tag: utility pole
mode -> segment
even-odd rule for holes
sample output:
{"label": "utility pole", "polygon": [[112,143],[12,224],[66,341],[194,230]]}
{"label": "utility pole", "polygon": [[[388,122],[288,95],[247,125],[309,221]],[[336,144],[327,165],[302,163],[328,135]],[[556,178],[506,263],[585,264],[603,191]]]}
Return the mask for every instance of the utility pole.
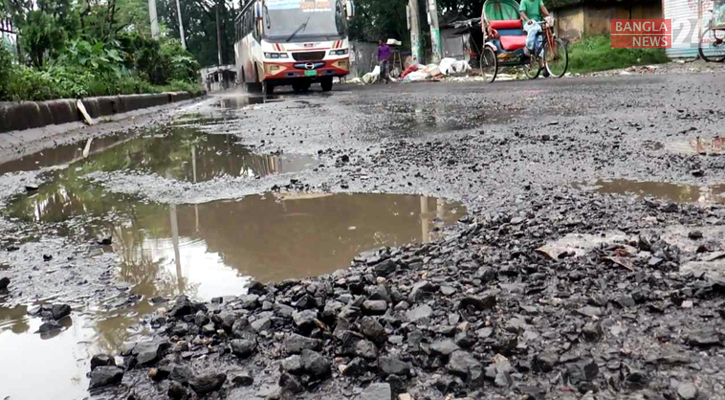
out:
{"label": "utility pole", "polygon": [[430,26],[431,38],[431,43],[433,58],[432,62],[439,63],[442,57],[442,46],[440,38],[440,32],[438,19],[437,2],[436,0],[428,0],[428,20]]}
{"label": "utility pole", "polygon": [[222,56],[221,32],[220,21],[220,9],[222,5],[222,0],[217,0],[216,9],[216,19],[217,41],[218,55],[217,74],[221,88],[226,91],[226,83],[222,68],[223,63]]}
{"label": "utility pole", "polygon": [[157,15],[156,4],[156,0],[148,0],[149,15],[150,19],[151,29],[151,35],[154,40],[159,40],[159,27]]}
{"label": "utility pole", "polygon": [[179,20],[179,25],[180,37],[183,49],[187,49],[186,44],[183,25],[183,22],[179,0],[176,0],[176,4],[177,12]]}
{"label": "utility pole", "polygon": [[420,34],[421,36],[419,18],[420,14],[419,11],[418,0],[409,0],[409,3],[407,7],[408,19],[408,29],[410,30],[411,40],[411,53],[414,63],[420,63],[422,59],[422,53],[420,43]]}
{"label": "utility pole", "polygon": [[222,52],[221,37],[220,16],[221,0],[217,0],[216,9],[216,24],[217,36],[218,58],[218,67],[222,66]]}

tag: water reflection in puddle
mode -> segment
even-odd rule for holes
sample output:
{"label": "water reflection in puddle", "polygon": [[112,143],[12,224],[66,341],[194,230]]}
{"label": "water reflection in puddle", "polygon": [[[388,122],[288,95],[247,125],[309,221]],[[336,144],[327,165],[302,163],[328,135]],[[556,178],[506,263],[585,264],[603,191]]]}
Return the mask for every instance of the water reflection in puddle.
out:
{"label": "water reflection in puddle", "polygon": [[398,103],[389,103],[383,102],[374,104],[354,104],[356,109],[368,115],[382,115],[386,117],[366,122],[369,126],[365,130],[380,134],[390,134],[403,137],[476,128],[482,124],[492,124],[510,121],[518,115],[518,110],[512,106],[488,105],[484,107],[463,107],[457,104],[438,103],[424,104]]}
{"label": "water reflection in puddle", "polygon": [[114,354],[121,345],[143,331],[138,326],[139,316],[151,313],[154,308],[146,302],[130,308],[111,312],[97,310],[81,313],[75,310],[71,317],[67,317],[60,321],[64,328],[49,335],[36,333],[42,322],[41,318],[27,316],[28,306],[0,307],[0,361],[0,375],[3,383],[0,389],[0,398],[21,399],[81,399],[89,397],[87,391],[89,380],[86,375],[90,370],[89,360],[94,354],[105,353]]}
{"label": "water reflection in puddle", "polygon": [[237,136],[217,134],[204,134],[192,129],[182,128],[173,130],[167,134],[141,138],[130,141],[113,153],[123,153],[118,156],[106,153],[103,170],[121,170],[125,169],[147,173],[155,173],[161,176],[192,182],[201,182],[224,176],[264,176],[272,174],[304,170],[315,166],[316,160],[310,156],[289,154],[275,155],[260,155],[239,144]]}
{"label": "water reflection in puddle", "polygon": [[143,204],[132,199],[83,193],[72,198],[56,196],[54,202],[40,201],[37,197],[22,198],[11,206],[13,216],[38,222],[62,222],[74,216],[114,214],[119,222],[113,223],[104,218],[92,223],[77,221],[77,225],[89,237],[112,235],[113,249],[121,259],[120,278],[136,286],[144,286],[144,296],[171,296],[182,293],[201,299],[208,299],[215,296],[240,294],[249,279],[254,278],[263,282],[320,275],[347,266],[352,258],[361,252],[379,247],[429,241],[435,237],[439,226],[454,223],[466,211],[458,204],[445,202],[438,199],[412,195],[366,194],[276,195],[249,196],[239,201],[218,201],[196,205],[171,205]]}
{"label": "water reflection in puddle", "polygon": [[[640,198],[651,196],[657,198],[678,203],[725,203],[725,197],[722,196],[725,192],[725,185],[700,186],[694,185],[685,185],[657,182],[638,181],[623,179],[615,179],[611,180],[599,180],[594,184],[593,189],[599,193],[629,195],[633,194]],[[577,187],[586,189],[588,185],[578,184]]]}
{"label": "water reflection in puddle", "polygon": [[194,182],[201,182],[224,176],[264,176],[272,174],[304,170],[315,166],[318,162],[311,156],[294,154],[266,155],[255,154],[246,147],[239,144],[237,136],[218,134],[204,134],[193,128],[176,127],[165,133],[158,133],[139,136],[115,136],[92,140],[88,142],[58,147],[40,152],[0,165],[0,174],[12,171],[33,170],[56,165],[73,164],[75,169],[67,171],[67,175],[79,175],[94,171],[105,171],[128,170],[146,173],[155,173],[164,177]]}
{"label": "water reflection in puddle", "polygon": [[105,137],[94,139],[89,142],[82,142],[66,145],[59,146],[31,154],[15,160],[0,164],[0,174],[17,171],[31,171],[53,166],[69,164],[82,160],[86,145],[88,145],[88,155],[110,149],[126,140],[132,139],[132,136],[125,135],[114,135]]}
{"label": "water reflection in puddle", "polygon": [[[15,398],[49,398],[80,399],[87,396],[89,361],[94,354],[113,353],[148,330],[140,319],[157,308],[147,300],[160,296],[168,299],[181,293],[200,299],[243,293],[246,284],[253,277],[261,281],[274,281],[324,274],[346,266],[355,255],[369,249],[433,240],[438,234],[438,227],[455,222],[465,211],[462,206],[433,198],[411,195],[367,194],[275,195],[249,196],[239,201],[220,201],[196,205],[169,205],[147,204],[111,194],[101,195],[93,189],[80,187],[74,198],[57,195],[54,202],[40,201],[40,196],[24,197],[14,203],[15,216],[39,222],[77,223],[88,235],[111,234],[113,244],[106,249],[116,253],[120,259],[119,280],[127,282],[135,295],[140,295],[144,300],[130,307],[123,305],[128,297],[110,295],[105,303],[122,308],[111,311],[92,309],[77,311],[63,321],[65,329],[51,336],[35,334],[41,323],[40,319],[27,316],[27,307],[0,308],[0,360],[14,360],[0,364],[0,376],[12,378],[0,388],[0,395]],[[105,215],[113,212],[121,222],[113,223]],[[102,217],[89,224],[81,220],[94,215]],[[45,385],[28,385],[41,380]]]}
{"label": "water reflection in puddle", "polygon": [[235,109],[240,109],[252,105],[271,103],[282,102],[282,98],[278,96],[270,96],[258,95],[254,96],[250,95],[241,95],[237,96],[219,96],[217,101],[214,106],[222,109],[226,109],[230,110]]}

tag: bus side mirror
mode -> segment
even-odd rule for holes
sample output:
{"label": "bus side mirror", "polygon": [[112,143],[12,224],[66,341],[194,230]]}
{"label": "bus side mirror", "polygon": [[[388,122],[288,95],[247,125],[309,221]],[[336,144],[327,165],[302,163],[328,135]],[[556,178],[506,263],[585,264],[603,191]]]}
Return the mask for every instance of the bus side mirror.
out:
{"label": "bus side mirror", "polygon": [[354,16],[354,4],[352,0],[346,0],[345,3],[346,10],[347,16],[348,19],[352,19]]}

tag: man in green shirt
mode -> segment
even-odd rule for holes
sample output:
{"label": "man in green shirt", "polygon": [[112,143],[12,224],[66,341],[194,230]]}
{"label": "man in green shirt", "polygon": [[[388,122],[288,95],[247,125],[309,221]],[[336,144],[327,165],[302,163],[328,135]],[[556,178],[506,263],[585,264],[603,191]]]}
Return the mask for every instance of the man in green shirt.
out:
{"label": "man in green shirt", "polygon": [[533,20],[539,22],[543,20],[542,16],[549,16],[549,12],[544,5],[542,0],[521,0],[519,11],[519,13],[525,25],[529,20]]}

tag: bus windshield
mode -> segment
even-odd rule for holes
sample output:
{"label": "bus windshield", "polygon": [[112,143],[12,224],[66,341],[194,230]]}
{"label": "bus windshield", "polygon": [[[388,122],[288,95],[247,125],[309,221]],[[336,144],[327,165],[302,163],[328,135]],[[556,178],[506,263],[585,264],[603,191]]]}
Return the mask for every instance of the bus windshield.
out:
{"label": "bus windshield", "polygon": [[295,42],[319,40],[331,40],[345,37],[347,28],[342,5],[339,1],[333,0],[264,0],[264,39],[281,42]]}

